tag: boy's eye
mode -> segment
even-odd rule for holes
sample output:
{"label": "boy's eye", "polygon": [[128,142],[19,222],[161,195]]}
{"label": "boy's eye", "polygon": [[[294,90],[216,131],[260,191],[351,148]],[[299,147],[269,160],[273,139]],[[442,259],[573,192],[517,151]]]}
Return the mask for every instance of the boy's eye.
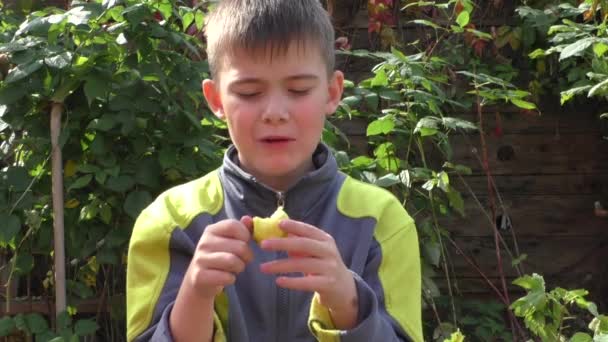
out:
{"label": "boy's eye", "polygon": [[289,92],[294,95],[298,95],[299,96],[308,94],[310,91],[310,89],[289,89]]}
{"label": "boy's eye", "polygon": [[259,92],[242,92],[238,93],[237,91],[237,96],[243,98],[247,99],[248,98],[253,98],[260,94]]}

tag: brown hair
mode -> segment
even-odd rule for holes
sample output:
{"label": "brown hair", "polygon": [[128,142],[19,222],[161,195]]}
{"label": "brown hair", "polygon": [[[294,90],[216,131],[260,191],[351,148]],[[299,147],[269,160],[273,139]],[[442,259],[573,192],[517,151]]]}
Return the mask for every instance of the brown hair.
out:
{"label": "brown hair", "polygon": [[216,76],[221,64],[221,59],[236,47],[241,47],[252,52],[257,52],[261,49],[269,49],[271,57],[285,53],[291,42],[312,43],[317,45],[326,64],[328,74],[333,71],[335,62],[334,42],[335,38],[335,33],[328,14],[318,0],[221,0],[216,7],[206,18],[205,33],[207,40],[207,50],[208,60],[212,76]]}

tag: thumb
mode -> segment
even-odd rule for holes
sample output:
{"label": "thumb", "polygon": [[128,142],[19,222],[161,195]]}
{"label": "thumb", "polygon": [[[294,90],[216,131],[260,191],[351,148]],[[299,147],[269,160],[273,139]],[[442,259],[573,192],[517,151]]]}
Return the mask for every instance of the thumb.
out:
{"label": "thumb", "polygon": [[250,216],[244,215],[240,220],[240,221],[249,231],[251,234],[253,231],[253,220]]}

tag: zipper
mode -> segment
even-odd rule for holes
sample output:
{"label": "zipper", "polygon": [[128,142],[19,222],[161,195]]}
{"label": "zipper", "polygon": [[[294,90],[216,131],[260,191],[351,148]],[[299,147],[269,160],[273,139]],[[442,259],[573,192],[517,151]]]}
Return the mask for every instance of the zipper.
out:
{"label": "zipper", "polygon": [[[277,311],[276,332],[275,336],[277,342],[283,342],[288,340],[286,336],[282,336],[290,330],[288,326],[286,326],[289,322],[289,293],[287,289],[277,286]],[[275,191],[277,199],[277,207],[285,207],[285,193],[281,191]],[[287,257],[287,254],[284,252],[277,252],[276,258],[278,259]],[[282,273],[276,275],[279,276],[285,276],[288,274]]]}
{"label": "zipper", "polygon": [[284,207],[285,203],[285,193],[281,191],[275,191],[275,192],[277,199],[277,207]]}

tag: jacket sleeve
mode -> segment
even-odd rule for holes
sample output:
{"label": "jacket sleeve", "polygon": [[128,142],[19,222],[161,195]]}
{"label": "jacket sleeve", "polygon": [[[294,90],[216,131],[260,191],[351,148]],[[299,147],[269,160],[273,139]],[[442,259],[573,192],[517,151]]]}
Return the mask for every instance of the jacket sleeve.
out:
{"label": "jacket sleeve", "polygon": [[[180,227],[180,222],[176,222],[163,204],[163,200],[158,200],[149,207],[143,211],[136,221],[130,242],[128,254],[127,273],[127,341],[173,341],[169,323],[169,317],[186,270],[192,257],[196,244]],[[224,330],[217,312],[217,306],[214,315],[214,342],[226,341]]]}
{"label": "jacket sleeve", "polygon": [[332,342],[336,341],[351,342],[384,341],[382,342],[403,341],[423,342],[421,318],[421,282],[419,249],[416,229],[412,219],[405,213],[407,219],[400,229],[392,229],[391,235],[380,240],[372,246],[369,252],[364,271],[360,276],[353,273],[356,284],[359,305],[358,324],[354,329],[344,331],[335,329],[328,310],[319,303],[317,295],[313,297],[309,319],[309,328],[319,342]]}

